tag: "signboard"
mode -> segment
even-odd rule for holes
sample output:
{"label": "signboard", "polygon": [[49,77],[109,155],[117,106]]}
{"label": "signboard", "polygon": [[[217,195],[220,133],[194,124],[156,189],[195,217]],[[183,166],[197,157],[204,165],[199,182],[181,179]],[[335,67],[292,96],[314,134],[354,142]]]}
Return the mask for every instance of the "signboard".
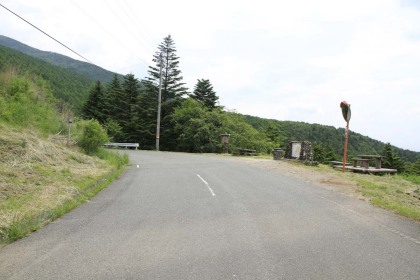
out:
{"label": "signboard", "polygon": [[301,142],[294,142],[296,143],[292,143],[292,157],[294,158],[298,158],[300,157],[301,147]]}
{"label": "signboard", "polygon": [[342,101],[340,104],[340,105],[342,112],[343,118],[347,121],[345,122],[349,122],[351,117],[351,113],[350,104],[349,105],[346,101]]}

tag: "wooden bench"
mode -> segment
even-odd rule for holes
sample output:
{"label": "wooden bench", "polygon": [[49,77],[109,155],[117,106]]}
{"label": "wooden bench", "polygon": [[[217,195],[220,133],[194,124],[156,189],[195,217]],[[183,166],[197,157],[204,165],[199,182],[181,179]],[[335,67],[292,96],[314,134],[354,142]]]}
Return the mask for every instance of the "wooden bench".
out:
{"label": "wooden bench", "polygon": [[259,154],[255,151],[257,150],[249,149],[238,149],[239,155],[252,156],[258,155]]}
{"label": "wooden bench", "polygon": [[353,163],[353,167],[357,167],[361,166],[360,167],[368,169],[369,167],[369,165],[370,159],[358,158],[352,158]]}
{"label": "wooden bench", "polygon": [[104,145],[106,148],[117,147],[131,148],[135,148],[137,150],[138,146],[139,148],[139,143],[105,143]]}
{"label": "wooden bench", "polygon": [[[339,161],[330,161],[329,164],[334,167],[335,166],[343,166],[343,162]],[[351,166],[351,163],[347,163],[344,165],[348,166]]]}

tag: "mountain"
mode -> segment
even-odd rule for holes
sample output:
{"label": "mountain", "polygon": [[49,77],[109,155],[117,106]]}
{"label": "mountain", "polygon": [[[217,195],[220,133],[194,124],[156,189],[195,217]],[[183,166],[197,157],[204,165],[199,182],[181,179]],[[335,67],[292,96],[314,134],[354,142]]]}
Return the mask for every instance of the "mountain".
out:
{"label": "mountain", "polygon": [[67,103],[76,113],[81,109],[87,98],[90,89],[94,82],[94,81],[84,76],[57,66],[51,64],[45,61],[25,54],[10,48],[6,47],[0,45],[0,71],[5,71],[9,70],[13,72],[18,72],[18,74],[23,75],[38,77],[48,82],[46,86],[51,88],[54,97]]}
{"label": "mountain", "polygon": [[[330,126],[300,122],[272,120],[248,115],[244,115],[244,119],[255,128],[259,131],[266,134],[269,139],[284,149],[289,141],[309,141],[320,144],[325,147],[330,146],[339,155],[343,155],[344,138],[345,132],[344,128],[337,128]],[[350,130],[348,149],[349,158],[359,154],[382,154],[385,143],[360,134]],[[420,153],[392,146],[400,158],[409,162],[414,162],[420,159]]]}
{"label": "mountain", "polygon": [[63,55],[54,52],[42,51],[24,44],[20,42],[5,36],[0,35],[0,45],[13,49],[26,54],[33,57],[41,59],[54,65],[61,67],[79,74],[89,79],[94,81],[98,80],[105,84],[111,81],[115,73],[104,69],[95,65],[85,62],[73,59]]}

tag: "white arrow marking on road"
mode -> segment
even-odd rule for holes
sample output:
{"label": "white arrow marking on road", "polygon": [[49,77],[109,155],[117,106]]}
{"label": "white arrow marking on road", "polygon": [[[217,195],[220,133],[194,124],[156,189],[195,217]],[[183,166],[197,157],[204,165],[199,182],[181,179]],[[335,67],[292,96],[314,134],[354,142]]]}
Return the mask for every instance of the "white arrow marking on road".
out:
{"label": "white arrow marking on road", "polygon": [[213,196],[215,196],[215,193],[214,192],[206,181],[198,174],[197,175],[201,180],[208,188],[212,195]]}

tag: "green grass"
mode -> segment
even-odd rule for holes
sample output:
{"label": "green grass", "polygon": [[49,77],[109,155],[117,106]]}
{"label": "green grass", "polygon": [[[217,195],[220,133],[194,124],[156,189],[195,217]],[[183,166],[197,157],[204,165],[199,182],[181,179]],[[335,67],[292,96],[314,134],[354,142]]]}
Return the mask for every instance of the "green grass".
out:
{"label": "green grass", "polygon": [[409,182],[404,175],[391,176],[389,175],[384,176],[364,175],[358,175],[358,184],[361,188],[360,191],[364,197],[368,198],[372,204],[392,211],[397,214],[416,220],[420,221],[420,200],[411,194],[415,193],[419,188],[409,180]]}
{"label": "green grass", "polygon": [[[36,169],[44,176],[50,178],[47,180],[65,180],[70,177],[70,183],[75,183],[77,187],[77,191],[72,196],[61,203],[50,209],[46,209],[35,213],[27,213],[20,217],[15,215],[12,221],[8,226],[0,227],[0,245],[3,246],[16,240],[26,236],[32,232],[37,230],[52,221],[60,217],[87,201],[109,185],[113,181],[120,176],[128,162],[128,157],[119,155],[113,152],[102,150],[98,156],[104,159],[112,167],[111,171],[99,178],[88,176],[80,178],[75,178],[71,176],[71,171],[67,168],[62,169],[61,172],[57,172],[51,167],[36,166]],[[18,213],[20,209],[29,203],[36,203],[36,190],[8,199],[5,205],[4,202],[1,209]],[[39,189],[43,189],[40,185]],[[61,195],[59,193],[54,195]]]}
{"label": "green grass", "polygon": [[68,212],[89,199],[105,187],[120,174],[128,162],[128,158],[102,149],[90,156],[82,154],[76,146],[69,147],[55,136],[65,128],[61,122],[71,112],[64,106],[59,105],[54,98],[50,87],[47,82],[37,77],[17,75],[15,71],[10,70],[0,71],[0,246],[9,243],[26,235]]}
{"label": "green grass", "polygon": [[416,184],[420,185],[420,176],[418,175],[406,174],[402,174],[404,175],[396,175],[400,177],[401,177],[401,178]]}
{"label": "green grass", "polygon": [[420,220],[420,211],[414,207],[406,206],[408,205],[403,205],[400,203],[391,199],[383,198],[376,197],[371,200],[371,204],[381,207],[385,209],[389,209],[398,214],[412,219],[419,220]]}
{"label": "green grass", "polygon": [[54,110],[57,101],[53,97],[51,91],[44,86],[45,81],[25,76],[18,76],[12,72],[0,72],[0,122],[16,127],[24,128],[29,126],[34,127],[46,135],[49,133],[57,133],[62,128],[62,124],[56,120],[62,117]]}

